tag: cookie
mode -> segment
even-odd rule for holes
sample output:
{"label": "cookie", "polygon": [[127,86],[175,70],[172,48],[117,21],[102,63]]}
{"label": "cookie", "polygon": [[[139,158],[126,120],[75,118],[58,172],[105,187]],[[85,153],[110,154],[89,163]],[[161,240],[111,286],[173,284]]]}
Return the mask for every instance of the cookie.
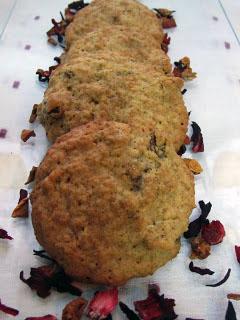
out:
{"label": "cookie", "polygon": [[85,53],[96,58],[100,58],[102,53],[108,53],[110,59],[119,62],[122,60],[130,60],[146,64],[147,63],[151,64],[155,69],[162,73],[171,73],[172,67],[169,58],[161,48],[161,45],[145,34],[142,31],[132,30],[124,26],[106,26],[85,34],[78,40],[72,43],[68,51],[62,56],[61,61],[64,62],[70,62],[74,63],[74,60],[80,56],[84,57]]}
{"label": "cookie", "polygon": [[31,195],[32,209],[32,220],[37,240],[49,254],[53,258],[62,266],[67,274],[77,280],[110,285],[121,285],[131,278],[149,275],[176,255],[179,249],[179,239],[181,235],[187,228],[189,215],[194,206],[194,191],[193,176],[171,146],[166,143],[158,143],[162,139],[157,135],[136,135],[129,125],[113,122],[90,122],[89,124],[76,128],[59,138],[49,150],[37,170],[35,187]]}
{"label": "cookie", "polygon": [[77,13],[74,18],[74,21],[67,27],[65,36],[67,47],[71,46],[73,42],[80,39],[85,34],[92,31],[97,30],[106,26],[124,26],[131,30],[136,30],[145,34],[147,38],[153,38],[159,46],[162,42],[164,34],[159,20],[156,16],[154,12],[139,2],[131,0],[116,0],[112,1],[106,0],[95,0],[89,5]]}
{"label": "cookie", "polygon": [[54,141],[59,136],[78,126],[94,120],[108,120],[127,123],[138,131],[150,132],[155,131],[169,140],[175,147],[177,151],[182,144],[186,134],[188,121],[188,115],[182,98],[181,89],[183,82],[180,78],[168,76],[163,76],[156,71],[137,63],[131,62],[117,63],[108,59],[95,59],[86,55],[84,57],[80,57],[74,61],[75,64],[69,62],[60,66],[56,69],[51,77],[48,88],[45,93],[43,102],[38,106],[38,117],[45,128],[50,141]]}

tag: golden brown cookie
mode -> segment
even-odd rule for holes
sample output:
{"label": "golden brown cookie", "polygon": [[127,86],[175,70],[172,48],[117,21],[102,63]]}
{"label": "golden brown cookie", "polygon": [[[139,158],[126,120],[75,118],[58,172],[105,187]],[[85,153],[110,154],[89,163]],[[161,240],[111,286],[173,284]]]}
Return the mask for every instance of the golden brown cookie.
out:
{"label": "golden brown cookie", "polygon": [[111,120],[130,124],[134,128],[138,131],[150,132],[155,131],[168,139],[172,142],[177,151],[182,144],[186,134],[188,121],[188,115],[182,98],[181,89],[183,81],[179,78],[164,76],[144,65],[132,62],[117,63],[108,59],[96,59],[86,56],[77,59],[73,63],[67,63],[60,66],[56,69],[51,77],[48,88],[45,93],[44,99],[38,109],[38,117],[45,128],[50,141],[54,141],[59,136],[78,126],[94,120]]}
{"label": "golden brown cookie", "polygon": [[148,63],[152,65],[152,67],[162,73],[170,73],[172,69],[169,57],[166,54],[161,48],[161,44],[156,42],[141,31],[131,30],[124,26],[106,26],[85,34],[78,40],[72,43],[68,51],[62,56],[61,61],[74,63],[74,60],[80,56],[84,57],[85,54],[90,55],[96,58],[100,58],[102,53],[108,53],[109,59],[117,62],[121,62],[121,60],[130,60],[146,64]]}
{"label": "golden brown cookie", "polygon": [[81,39],[80,38],[85,34],[92,31],[97,30],[106,26],[124,26],[131,30],[136,30],[143,33],[149,38],[152,37],[159,46],[162,42],[164,34],[159,20],[151,10],[139,2],[134,0],[95,0],[88,6],[78,12],[74,18],[74,21],[68,27],[66,31],[66,43],[68,48],[74,41]]}
{"label": "golden brown cookie", "polygon": [[114,122],[104,122],[98,123],[92,122],[86,125],[76,128],[59,138],[56,142],[48,151],[37,171],[35,188],[31,195],[32,207],[32,219],[37,239],[44,248],[64,269],[66,273],[78,280],[113,285],[119,285],[125,283],[129,278],[149,275],[176,255],[179,249],[179,239],[181,235],[187,228],[189,215],[194,206],[194,191],[193,176],[171,146],[163,142],[159,143],[162,138],[157,135],[136,135],[128,125]]}

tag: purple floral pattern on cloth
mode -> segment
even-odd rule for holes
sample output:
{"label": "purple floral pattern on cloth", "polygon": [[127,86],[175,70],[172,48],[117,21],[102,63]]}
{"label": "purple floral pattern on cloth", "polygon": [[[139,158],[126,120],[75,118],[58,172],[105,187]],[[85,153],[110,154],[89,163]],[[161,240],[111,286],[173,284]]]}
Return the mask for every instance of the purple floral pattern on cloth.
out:
{"label": "purple floral pattern on cloth", "polygon": [[12,85],[12,88],[17,89],[18,89],[20,85],[20,81],[15,80]]}

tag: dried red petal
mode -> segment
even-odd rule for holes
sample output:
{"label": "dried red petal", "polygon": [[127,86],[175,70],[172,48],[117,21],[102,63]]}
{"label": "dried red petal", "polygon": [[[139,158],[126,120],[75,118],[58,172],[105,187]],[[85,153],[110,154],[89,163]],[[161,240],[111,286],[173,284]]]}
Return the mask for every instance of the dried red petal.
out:
{"label": "dried red petal", "polygon": [[29,120],[30,123],[34,123],[37,117],[37,112],[38,104],[34,104],[32,110]]}
{"label": "dried red petal", "polygon": [[49,314],[48,315],[36,317],[30,317],[24,319],[26,320],[56,320],[58,319],[54,316]]}
{"label": "dried red petal", "polygon": [[121,302],[119,302],[119,306],[122,312],[126,315],[127,319],[132,320],[140,320],[140,319],[136,313],[132,310],[125,304]]}
{"label": "dried red petal", "polygon": [[163,320],[167,319],[169,320],[173,320],[177,318],[177,316],[174,311],[175,301],[174,299],[168,299],[164,298],[164,295],[159,295],[159,287],[155,285],[153,286],[149,286],[148,295],[148,297],[144,300],[142,300],[134,302],[135,309],[138,313],[141,319],[146,320],[155,320],[153,319]]}
{"label": "dried red petal", "polygon": [[227,298],[233,300],[239,301],[240,299],[240,294],[234,293],[229,293],[228,295],[227,293]]}
{"label": "dried red petal", "polygon": [[231,301],[229,301],[228,304],[228,306],[225,317],[225,320],[237,320],[236,313],[234,309],[233,305]]}
{"label": "dried red petal", "polygon": [[36,135],[34,131],[34,130],[23,129],[21,133],[21,139],[24,143],[25,142],[31,137],[35,137]]}
{"label": "dried red petal", "polygon": [[235,246],[235,251],[237,260],[240,265],[240,246]]}
{"label": "dried red petal", "polygon": [[191,127],[192,125],[193,133],[191,137],[191,142],[193,142],[192,151],[196,153],[197,152],[204,152],[204,147],[203,138],[200,127],[198,125],[196,122],[192,122]]}
{"label": "dried red petal", "polygon": [[220,243],[222,242],[225,235],[225,231],[224,227],[220,221],[216,220],[215,220],[208,224],[206,224],[202,227],[202,231],[201,233],[202,237],[205,241],[211,245],[215,245]]}
{"label": "dried red petal", "polygon": [[230,276],[231,272],[231,268],[229,268],[223,279],[218,282],[214,284],[205,285],[208,287],[218,287],[225,283],[228,279]]}
{"label": "dried red petal", "polygon": [[5,313],[13,316],[17,316],[19,313],[19,311],[13,308],[7,306],[1,303],[1,299],[0,301],[0,311],[1,311]]}
{"label": "dried red petal", "polygon": [[88,317],[91,319],[105,319],[115,308],[118,303],[118,292],[117,288],[113,288],[105,291],[97,292],[93,298],[90,302],[88,308]]}
{"label": "dried red petal", "polygon": [[171,39],[170,36],[169,38],[167,32],[166,34],[165,32],[164,37],[162,41],[161,47],[164,52],[167,53],[168,51],[168,47],[170,43]]}
{"label": "dried red petal", "polygon": [[187,145],[191,144],[190,143],[190,140],[189,136],[186,135],[184,140],[184,144]]}
{"label": "dried red petal", "polygon": [[13,218],[26,217],[28,217],[28,210],[29,208],[28,201],[29,203],[28,194],[27,190],[21,189],[20,190],[20,195],[19,199],[18,204],[14,210],[13,209],[12,216]]}
{"label": "dried red petal", "polygon": [[176,23],[175,19],[172,17],[168,18],[170,17],[162,17],[161,20],[162,25],[163,29],[165,29],[172,28],[177,26]]}
{"label": "dried red petal", "polygon": [[82,291],[76,286],[72,285],[72,281],[70,277],[65,274],[64,270],[54,263],[49,265],[45,265],[37,268],[31,268],[30,272],[30,276],[27,280],[24,277],[23,271],[20,272],[20,279],[29,286],[32,290],[36,290],[38,297],[45,298],[51,294],[50,289],[53,288],[59,292],[68,292],[74,295],[81,295]]}
{"label": "dried red petal", "polygon": [[201,215],[196,219],[189,224],[188,229],[185,233],[184,231],[184,237],[187,239],[192,237],[196,237],[200,232],[203,225],[208,223],[207,217],[211,209],[212,205],[210,202],[206,204],[205,205],[204,201],[199,201],[199,205],[201,210]]}
{"label": "dried red petal", "polygon": [[192,261],[191,261],[189,265],[189,268],[191,272],[197,273],[201,275],[213,275],[214,273],[215,272],[207,268],[202,268],[195,266],[194,265]]}
{"label": "dried red petal", "polygon": [[25,186],[26,185],[34,181],[35,180],[35,176],[37,171],[37,168],[39,167],[33,166],[29,174],[27,181],[25,182]]}
{"label": "dried red petal", "polygon": [[5,229],[0,229],[0,239],[14,240],[13,239],[12,237],[8,235],[7,231],[3,230]]}

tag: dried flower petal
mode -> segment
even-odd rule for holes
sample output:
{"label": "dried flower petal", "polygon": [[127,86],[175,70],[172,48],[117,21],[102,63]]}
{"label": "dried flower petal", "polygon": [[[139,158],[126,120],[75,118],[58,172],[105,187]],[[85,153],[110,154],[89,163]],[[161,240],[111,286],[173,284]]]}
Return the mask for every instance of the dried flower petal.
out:
{"label": "dried flower petal", "polygon": [[212,205],[210,202],[206,204],[205,205],[204,201],[199,201],[199,205],[201,210],[201,212],[200,216],[189,224],[188,229],[184,234],[184,237],[187,239],[192,237],[196,237],[200,232],[203,225],[208,223],[207,217],[211,209]]}
{"label": "dried flower petal", "polygon": [[123,302],[119,302],[119,305],[122,312],[126,315],[127,319],[132,320],[140,320],[140,319],[136,313],[132,310],[125,304]]}
{"label": "dried flower petal", "polygon": [[194,72],[193,72],[191,67],[190,66],[190,59],[187,57],[185,57],[179,60],[180,61],[174,62],[174,64],[175,66],[173,70],[173,74],[175,77],[179,77],[185,80],[193,80],[198,75]]}
{"label": "dried flower petal", "polygon": [[190,257],[191,259],[195,259],[197,258],[202,260],[203,259],[207,258],[210,254],[211,250],[211,246],[203,239],[200,237],[196,237],[191,240],[191,246],[192,252]]}
{"label": "dried flower petal", "polygon": [[56,264],[52,263],[54,264],[42,266],[37,268],[31,268],[30,277],[26,280],[24,277],[23,271],[20,272],[20,279],[29,286],[32,290],[36,290],[39,297],[46,298],[50,293],[50,289],[53,288],[59,292],[68,292],[74,295],[81,295],[82,291],[78,288],[72,285],[72,281],[70,277],[66,275],[62,268],[61,268]]}
{"label": "dried flower petal", "polygon": [[220,221],[216,220],[215,220],[208,224],[206,224],[202,227],[202,231],[201,234],[203,239],[211,245],[215,245],[220,243],[222,242],[225,235],[225,231],[224,227]]}
{"label": "dried flower petal", "polygon": [[175,12],[175,11],[164,8],[156,8],[152,9],[157,12],[155,13],[157,13],[159,18],[165,17],[167,18],[171,18],[173,13]]}
{"label": "dried flower petal", "polygon": [[5,313],[13,316],[17,316],[19,313],[19,311],[13,308],[7,306],[1,303],[1,299],[0,301],[0,311],[1,311]]}
{"label": "dried flower petal", "polygon": [[41,82],[48,82],[52,73],[58,66],[59,65],[54,65],[56,66],[50,66],[48,70],[44,71],[45,70],[39,69],[37,70],[36,73],[38,76],[38,80]]}
{"label": "dried flower petal", "polygon": [[175,19],[173,17],[167,18],[168,17],[163,17],[162,19],[161,17],[162,28],[165,29],[173,28],[177,26]]}
{"label": "dried flower petal", "polygon": [[20,196],[18,202],[18,204],[14,210],[13,209],[12,216],[13,218],[24,217],[28,217],[29,203],[28,194],[27,190],[21,189],[20,190]]}
{"label": "dried flower petal", "polygon": [[211,270],[206,268],[202,268],[194,266],[193,262],[190,262],[189,267],[190,271],[196,273],[200,274],[201,275],[213,275],[214,273],[215,272]]}
{"label": "dried flower petal", "polygon": [[231,301],[229,301],[228,304],[228,306],[225,317],[225,320],[237,320],[236,313],[234,309],[233,305]]}
{"label": "dried flower petal", "polygon": [[115,308],[118,303],[118,292],[117,288],[113,288],[105,291],[97,292],[93,298],[90,302],[88,308],[88,317],[91,319],[105,319]]}
{"label": "dried flower petal", "polygon": [[87,302],[85,299],[81,298],[78,298],[68,303],[64,308],[62,314],[62,320],[80,320]]}
{"label": "dried flower petal", "polygon": [[182,90],[181,93],[183,96],[187,91],[186,87],[185,89]]}
{"label": "dried flower petal", "polygon": [[189,136],[186,135],[184,140],[184,144],[187,145],[191,144],[190,143],[190,140]]}
{"label": "dried flower petal", "polygon": [[204,147],[203,138],[200,127],[198,125],[196,122],[192,122],[191,127],[192,125],[193,133],[191,137],[191,142],[193,142],[192,151],[195,152],[204,152]]}
{"label": "dried flower petal", "polygon": [[205,319],[200,319],[188,318],[184,319],[187,320],[203,320]]}
{"label": "dried flower petal", "polygon": [[186,147],[184,143],[180,148],[178,152],[176,153],[180,156],[182,156],[186,151]]}
{"label": "dried flower petal", "polygon": [[37,117],[37,112],[38,104],[34,104],[33,107],[29,120],[30,123],[34,123]]}
{"label": "dried flower petal", "polygon": [[144,300],[134,302],[135,309],[138,313],[141,319],[146,320],[152,320],[156,319],[161,320],[166,320],[164,319],[172,320],[177,318],[177,316],[174,311],[175,302],[174,299],[168,299],[164,298],[164,295],[159,295],[159,287],[155,285],[154,286],[150,285],[149,288],[148,293],[148,297]]}
{"label": "dried flower petal", "polygon": [[31,130],[23,129],[21,133],[21,139],[24,143],[25,142],[31,137],[35,137],[36,135],[34,131],[35,130]]}
{"label": "dried flower petal", "polygon": [[12,237],[8,235],[7,231],[3,230],[5,229],[0,229],[0,239],[14,240],[13,239]]}
{"label": "dried flower petal", "polygon": [[48,315],[36,317],[30,317],[24,319],[26,320],[56,320],[58,319],[54,316],[49,314]]}
{"label": "dried flower petal", "polygon": [[186,159],[183,159],[185,163],[191,172],[196,175],[201,173],[203,170],[201,166],[197,160],[193,159],[189,159],[185,158]]}
{"label": "dried flower petal", "polygon": [[48,43],[54,46],[57,46],[58,43],[54,38],[50,37],[48,39]]}
{"label": "dried flower petal", "polygon": [[240,265],[240,246],[236,246],[235,244],[235,251],[237,260]]}
{"label": "dried flower petal", "polygon": [[0,138],[5,138],[7,133],[7,130],[3,128],[1,128],[0,131]]}
{"label": "dried flower petal", "polygon": [[227,281],[231,273],[231,269],[229,268],[226,274],[222,280],[214,284],[211,284],[205,286],[212,287],[218,287],[223,284]]}
{"label": "dried flower petal", "polygon": [[233,293],[229,293],[228,295],[227,293],[227,298],[233,300],[239,301],[240,299],[240,294]]}
{"label": "dried flower petal", "polygon": [[164,36],[161,46],[162,50],[166,53],[168,52],[168,47],[170,43],[171,40],[170,36],[169,38],[167,33],[165,33]]}
{"label": "dried flower petal", "polygon": [[26,185],[34,181],[35,180],[35,176],[37,171],[37,168],[39,167],[33,166],[29,174],[27,181],[25,182],[25,186]]}
{"label": "dried flower petal", "polygon": [[34,254],[32,255],[38,256],[45,259],[52,261],[50,262],[55,262],[55,260],[50,257],[44,253],[46,253],[46,251],[44,250],[33,250]]}

